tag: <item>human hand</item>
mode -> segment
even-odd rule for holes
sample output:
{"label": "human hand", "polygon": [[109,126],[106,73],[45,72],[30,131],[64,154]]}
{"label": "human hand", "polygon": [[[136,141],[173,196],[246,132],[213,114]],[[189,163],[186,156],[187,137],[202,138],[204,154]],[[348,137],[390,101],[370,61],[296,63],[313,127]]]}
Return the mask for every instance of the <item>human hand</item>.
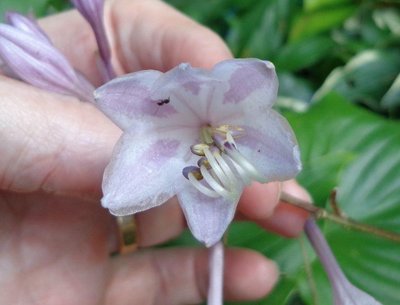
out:
{"label": "human hand", "polygon": [[[0,138],[3,144],[0,148],[0,185],[1,189],[0,206],[0,248],[1,283],[0,304],[182,304],[197,303],[204,299],[207,286],[207,252],[202,249],[189,249],[143,250],[128,256],[110,258],[109,254],[116,249],[116,229],[114,220],[99,204],[102,173],[110,157],[114,145],[121,131],[90,104],[80,102],[72,98],[49,93],[1,76]],[[232,55],[216,35],[175,11],[160,1],[134,1],[120,0],[109,3],[107,10],[108,29],[113,42],[114,62],[119,74],[141,69],[167,70],[185,60],[195,66],[210,67],[217,62]],[[101,82],[95,67],[96,49],[94,38],[88,26],[75,11],[44,19],[42,24],[55,43],[78,69],[97,85]],[[227,254],[225,279],[226,297],[233,299],[257,298],[268,292],[277,278],[277,271],[274,264],[260,255],[247,250],[228,250]],[[240,217],[253,220],[265,227],[286,235],[295,235],[301,230],[304,216],[288,206],[278,205],[280,184],[273,183],[266,185],[255,184],[246,190],[239,206]],[[178,235],[185,226],[182,214],[175,200],[171,200],[168,204],[137,215],[137,221],[140,246],[145,247],[160,243]],[[304,192],[291,182],[283,186],[294,195],[304,196]]]}

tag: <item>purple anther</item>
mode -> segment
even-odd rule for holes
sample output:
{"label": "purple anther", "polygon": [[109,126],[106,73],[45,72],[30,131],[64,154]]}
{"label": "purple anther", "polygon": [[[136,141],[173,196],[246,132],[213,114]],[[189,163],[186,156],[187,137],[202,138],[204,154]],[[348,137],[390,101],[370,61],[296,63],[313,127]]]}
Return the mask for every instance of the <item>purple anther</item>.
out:
{"label": "purple anther", "polygon": [[189,179],[189,174],[191,173],[195,174],[200,173],[200,171],[199,167],[193,166],[188,166],[184,168],[183,167],[182,172],[183,176],[187,179]]}

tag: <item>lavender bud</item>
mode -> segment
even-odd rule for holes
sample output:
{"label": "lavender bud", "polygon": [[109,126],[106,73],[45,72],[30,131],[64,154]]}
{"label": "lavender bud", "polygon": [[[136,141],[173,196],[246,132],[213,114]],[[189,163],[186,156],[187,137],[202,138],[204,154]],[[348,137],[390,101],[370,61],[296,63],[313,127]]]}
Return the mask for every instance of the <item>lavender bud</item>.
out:
{"label": "lavender bud", "polygon": [[[83,76],[76,73],[66,58],[44,38],[38,39],[37,34],[39,30],[29,30],[25,31],[7,24],[0,24],[0,58],[7,67],[14,74],[24,81],[42,89],[63,94],[72,95],[87,101],[92,101],[94,88]],[[28,23],[24,23],[18,18],[18,26],[27,26]],[[14,16],[11,21],[15,22],[17,18]],[[31,27],[35,23],[30,23]]]}
{"label": "lavender bud", "polygon": [[5,17],[7,22],[11,26],[29,34],[36,39],[41,40],[47,43],[51,44],[50,40],[48,37],[41,28],[40,28],[35,19],[27,17],[18,13],[12,12],[7,12]]}
{"label": "lavender bud", "polygon": [[83,16],[88,22],[93,30],[99,48],[99,52],[102,63],[102,67],[100,67],[100,71],[104,74],[105,81],[108,81],[112,79],[116,76],[111,64],[111,54],[103,22],[104,0],[70,0],[76,8]]}
{"label": "lavender bud", "polygon": [[338,264],[325,238],[314,220],[310,218],[307,220],[304,228],[306,235],[318,256],[327,274],[332,286],[334,302],[335,305],[382,305],[372,297],[349,282],[345,275]]}

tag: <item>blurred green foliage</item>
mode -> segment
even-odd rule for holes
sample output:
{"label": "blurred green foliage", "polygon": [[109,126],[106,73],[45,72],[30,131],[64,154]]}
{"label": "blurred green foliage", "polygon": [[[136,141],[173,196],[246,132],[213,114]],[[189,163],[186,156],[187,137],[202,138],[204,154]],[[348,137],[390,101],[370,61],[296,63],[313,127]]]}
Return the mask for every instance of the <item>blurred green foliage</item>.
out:
{"label": "blurred green foliage", "polygon": [[[318,205],[325,207],[331,189],[338,185],[338,203],[345,214],[357,220],[394,232],[400,233],[400,85],[400,2],[396,0],[246,0],[211,0],[207,1],[167,0],[171,4],[221,35],[237,57],[257,57],[275,62],[280,80],[278,106],[290,121],[299,139],[304,167],[298,179],[310,192]],[[303,238],[288,240],[268,233],[249,223],[233,224],[229,236],[229,243],[234,246],[248,247],[260,251],[278,262],[282,271],[281,280],[271,295],[260,301],[245,304],[288,305],[331,305],[330,287],[318,261]],[[354,284],[367,291],[385,305],[400,305],[400,294],[398,290],[400,279],[400,244],[360,232],[350,231],[331,223],[322,223],[323,229],[345,272]],[[27,13],[32,12],[40,16],[68,7],[68,2],[60,0],[31,0],[27,1],[1,0],[0,5],[0,14],[7,8]],[[312,269],[312,279],[316,286],[316,301],[310,289],[310,281],[305,271],[305,263]],[[185,233],[175,244],[190,244],[194,241]],[[306,261],[302,253],[308,253]]]}
{"label": "blurred green foliage", "polygon": [[51,13],[54,13],[67,8],[71,6],[67,0],[0,0],[0,21],[3,21],[4,17],[4,13],[7,11],[16,11],[20,13],[27,14],[32,14],[37,17],[41,17]]}

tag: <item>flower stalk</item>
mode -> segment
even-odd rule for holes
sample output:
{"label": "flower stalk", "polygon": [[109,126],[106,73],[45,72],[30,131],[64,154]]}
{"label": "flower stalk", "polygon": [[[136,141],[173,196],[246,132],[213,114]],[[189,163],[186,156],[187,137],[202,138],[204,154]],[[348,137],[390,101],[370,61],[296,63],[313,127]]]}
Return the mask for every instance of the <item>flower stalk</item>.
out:
{"label": "flower stalk", "polygon": [[209,269],[209,284],[207,301],[207,305],[223,305],[223,291],[224,257],[224,245],[222,241],[221,241],[216,244],[210,248]]}
{"label": "flower stalk", "polygon": [[338,215],[330,213],[326,210],[322,208],[316,206],[311,203],[292,196],[288,193],[282,192],[280,196],[280,200],[286,203],[297,207],[311,213],[315,219],[325,219],[336,223],[344,226],[347,228],[368,233],[396,242],[400,243],[400,233],[392,232],[366,224],[361,223],[354,220],[343,215]]}
{"label": "flower stalk", "polygon": [[349,282],[347,278],[341,269],[325,238],[313,218],[309,218],[306,222],[304,229],[306,235],[319,258],[332,286],[334,305],[379,305],[381,304],[372,297]]}

